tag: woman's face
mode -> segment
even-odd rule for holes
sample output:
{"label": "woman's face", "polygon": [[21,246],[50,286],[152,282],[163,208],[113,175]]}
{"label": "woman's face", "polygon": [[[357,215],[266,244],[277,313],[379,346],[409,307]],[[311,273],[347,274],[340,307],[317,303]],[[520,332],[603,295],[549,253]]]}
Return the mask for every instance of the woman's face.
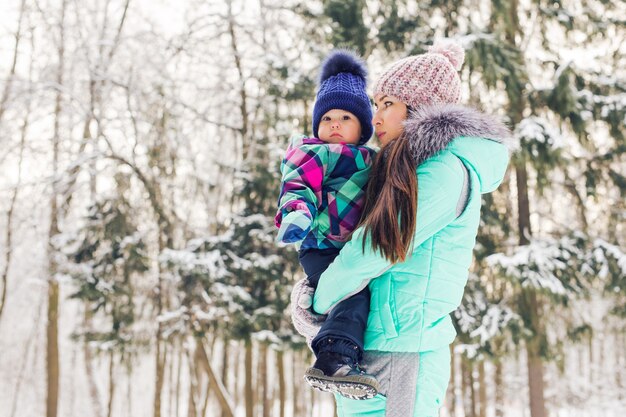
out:
{"label": "woman's face", "polygon": [[396,97],[382,93],[374,96],[374,105],[376,109],[372,122],[374,126],[376,134],[382,146],[397,138],[402,134],[404,127],[403,122],[407,117],[407,106]]}

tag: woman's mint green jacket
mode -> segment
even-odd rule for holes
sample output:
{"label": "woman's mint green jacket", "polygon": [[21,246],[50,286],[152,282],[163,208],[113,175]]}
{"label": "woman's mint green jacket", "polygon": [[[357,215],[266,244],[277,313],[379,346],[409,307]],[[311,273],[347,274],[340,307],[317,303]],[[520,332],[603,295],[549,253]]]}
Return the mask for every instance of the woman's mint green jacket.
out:
{"label": "woman's mint green jacket", "polygon": [[[363,253],[363,228],[357,229],[352,238],[341,250],[339,255],[322,275],[314,297],[314,310],[319,313],[326,313],[341,300],[369,285],[371,293],[371,306],[365,337],[365,349],[394,352],[423,352],[438,349],[451,343],[456,335],[450,315],[460,304],[467,279],[480,218],[481,194],[494,191],[503,179],[509,159],[509,149],[503,142],[510,141],[508,130],[494,118],[464,106],[433,107],[411,114],[405,124],[405,139],[411,141],[411,150],[417,166],[418,190],[417,223],[411,255],[403,262],[392,265],[379,253],[374,253],[368,243]],[[463,196],[464,187],[469,179],[469,195]]]}

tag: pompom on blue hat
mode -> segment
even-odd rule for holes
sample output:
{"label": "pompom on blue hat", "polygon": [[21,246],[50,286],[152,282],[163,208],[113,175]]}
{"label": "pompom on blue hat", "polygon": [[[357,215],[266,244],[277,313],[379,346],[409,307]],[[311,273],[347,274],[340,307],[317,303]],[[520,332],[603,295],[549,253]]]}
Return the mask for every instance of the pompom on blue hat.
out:
{"label": "pompom on blue hat", "polygon": [[313,135],[318,138],[318,130],[321,118],[328,111],[334,109],[349,111],[357,117],[361,125],[361,136],[359,144],[365,144],[371,137],[373,132],[372,119],[372,107],[366,92],[367,76],[367,70],[365,64],[360,57],[350,51],[344,50],[336,50],[327,57],[322,65],[320,77],[320,85],[313,111]]}

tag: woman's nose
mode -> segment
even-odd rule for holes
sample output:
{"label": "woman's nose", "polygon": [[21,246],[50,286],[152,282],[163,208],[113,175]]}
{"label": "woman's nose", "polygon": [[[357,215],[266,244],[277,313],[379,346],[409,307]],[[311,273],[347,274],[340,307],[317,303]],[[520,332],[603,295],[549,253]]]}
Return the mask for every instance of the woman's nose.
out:
{"label": "woman's nose", "polygon": [[378,112],[376,112],[373,117],[372,122],[375,126],[378,126],[382,124],[382,120],[381,118],[378,114]]}

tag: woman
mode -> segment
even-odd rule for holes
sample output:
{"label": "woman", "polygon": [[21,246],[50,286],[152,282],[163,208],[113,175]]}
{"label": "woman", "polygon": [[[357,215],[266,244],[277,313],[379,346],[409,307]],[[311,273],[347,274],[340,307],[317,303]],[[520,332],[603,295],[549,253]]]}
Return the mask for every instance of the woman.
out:
{"label": "woman", "polygon": [[[314,312],[333,315],[332,308],[343,299],[369,285],[371,302],[365,337],[364,367],[380,382],[380,392],[373,398],[359,401],[336,395],[338,416],[435,417],[444,400],[450,373],[449,345],[456,335],[450,315],[460,304],[467,279],[480,218],[481,194],[495,190],[502,180],[508,163],[509,153],[504,143],[510,139],[507,128],[495,119],[472,109],[458,105],[461,83],[458,73],[464,58],[463,49],[451,40],[433,45],[426,54],[405,58],[393,64],[380,78],[374,90],[376,111],[372,121],[383,148],[372,169],[361,225],[320,279],[313,300]],[[340,393],[342,387],[330,387]]]}

